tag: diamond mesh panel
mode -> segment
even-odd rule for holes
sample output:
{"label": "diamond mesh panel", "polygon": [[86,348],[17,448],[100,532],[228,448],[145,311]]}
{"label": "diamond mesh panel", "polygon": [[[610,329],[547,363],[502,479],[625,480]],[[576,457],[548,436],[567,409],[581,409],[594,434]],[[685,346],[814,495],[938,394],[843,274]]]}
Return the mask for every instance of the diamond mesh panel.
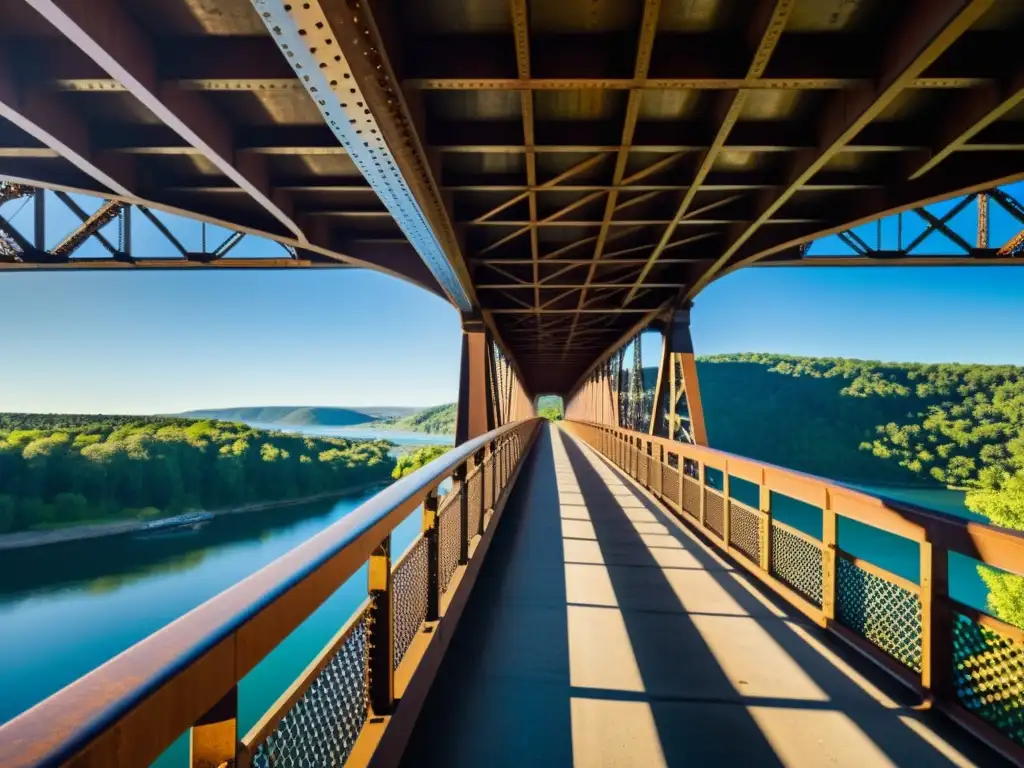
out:
{"label": "diamond mesh panel", "polygon": [[470,541],[480,530],[483,475],[481,470],[469,477],[467,482],[468,488],[468,528]]}
{"label": "diamond mesh panel", "polygon": [[709,489],[705,489],[705,527],[716,533],[719,537],[723,536],[724,528],[724,499]]}
{"label": "diamond mesh panel", "polygon": [[836,566],[837,590],[837,617],[839,621],[914,671],[921,672],[921,605],[919,597],[906,589],[861,568],[846,559],[839,558]]}
{"label": "diamond mesh panel", "polygon": [[420,537],[408,554],[395,568],[392,579],[394,618],[394,667],[397,668],[417,633],[426,616],[429,583],[427,541]]}
{"label": "diamond mesh panel", "polygon": [[743,505],[730,500],[729,504],[730,516],[730,544],[745,555],[755,563],[760,563],[761,544],[760,539],[760,520],[758,515]]}
{"label": "diamond mesh panel", "polygon": [[493,491],[494,480],[493,476],[494,468],[493,464],[489,462],[485,464],[482,471],[484,499],[484,510],[493,509],[494,504]]}
{"label": "diamond mesh panel", "polygon": [[637,481],[642,485],[647,486],[650,481],[650,459],[643,448],[638,449]]}
{"label": "diamond mesh panel", "polygon": [[683,479],[683,510],[696,519],[699,518],[700,506],[700,486],[698,482],[685,477]]}
{"label": "diamond mesh panel", "polygon": [[678,504],[679,496],[679,471],[665,466],[663,473],[663,482],[662,497],[670,501],[672,505]]}
{"label": "diamond mesh panel", "polygon": [[342,766],[349,755],[367,717],[368,708],[365,683],[367,656],[368,620],[364,615],[330,661],[303,696],[294,705],[264,742],[254,746],[252,764],[256,768],[306,768],[310,766]]}
{"label": "diamond mesh panel", "polygon": [[462,492],[460,488],[448,494],[439,514],[439,579],[443,591],[447,591],[447,586],[458,565],[460,551],[461,521],[460,501]]}
{"label": "diamond mesh panel", "polygon": [[822,554],[819,548],[785,530],[772,525],[771,572],[806,598],[820,607],[822,603]]}
{"label": "diamond mesh panel", "polygon": [[1009,638],[961,614],[955,613],[953,625],[953,670],[955,690],[961,704],[971,712],[991,725],[1018,744],[1024,745],[1024,645]]}

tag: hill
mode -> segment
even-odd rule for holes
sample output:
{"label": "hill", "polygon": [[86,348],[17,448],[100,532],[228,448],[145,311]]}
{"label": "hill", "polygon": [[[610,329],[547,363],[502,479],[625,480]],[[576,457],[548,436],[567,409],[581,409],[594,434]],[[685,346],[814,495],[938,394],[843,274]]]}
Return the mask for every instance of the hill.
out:
{"label": "hill", "polygon": [[394,417],[375,421],[368,426],[372,428],[385,429],[443,435],[451,435],[455,433],[456,410],[456,403],[450,403],[417,411],[413,413],[399,417]]}
{"label": "hill", "polygon": [[195,509],[225,509],[256,503],[271,503],[342,491],[388,480],[396,464],[387,441],[310,437],[271,432],[232,422],[175,418],[111,416],[0,414],[0,533],[111,520],[148,519]]}
{"label": "hill", "polygon": [[[368,423],[380,417],[369,412],[346,408],[334,407],[299,406],[273,406],[261,407],[257,406],[189,411],[179,415],[185,418],[197,418],[216,419],[225,421],[284,426],[348,426]],[[387,412],[385,408],[378,412]]]}

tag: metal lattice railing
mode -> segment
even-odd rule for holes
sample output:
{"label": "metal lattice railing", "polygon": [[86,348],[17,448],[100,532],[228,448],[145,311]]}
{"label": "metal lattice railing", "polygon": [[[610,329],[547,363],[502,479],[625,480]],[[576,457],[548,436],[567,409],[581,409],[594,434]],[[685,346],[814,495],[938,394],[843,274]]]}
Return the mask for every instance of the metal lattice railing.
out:
{"label": "metal lattice railing", "polygon": [[822,554],[820,548],[793,532],[780,527],[776,522],[772,527],[771,570],[773,574],[817,606],[822,606],[823,585],[822,574]]}
{"label": "metal lattice railing", "polygon": [[394,641],[393,666],[397,668],[416,635],[427,614],[429,591],[429,562],[426,538],[420,537],[395,567],[393,573]]}
{"label": "metal lattice railing", "polygon": [[921,672],[921,602],[918,595],[907,589],[859,567],[852,562],[841,558],[837,565],[837,585],[836,592],[837,618],[845,625],[914,671]]}
{"label": "metal lattice railing", "polygon": [[760,520],[758,514],[738,502],[730,500],[728,505],[730,518],[730,544],[755,563],[760,563],[761,553],[760,530]]}
{"label": "metal lattice railing", "polygon": [[442,590],[447,592],[447,587],[459,563],[462,533],[461,504],[463,489],[459,485],[445,499],[445,504],[440,508],[439,523],[439,578]]}
{"label": "metal lattice railing", "polygon": [[256,768],[306,768],[310,766],[342,766],[351,751],[367,718],[368,702],[365,682],[366,676],[368,637],[368,614],[365,607],[307,690],[289,709],[269,734],[252,748],[252,765]]}
{"label": "metal lattice railing", "polygon": [[701,489],[699,483],[687,477],[683,477],[683,511],[698,520],[700,513],[700,505]]}
{"label": "metal lattice railing", "polygon": [[706,527],[720,537],[724,536],[724,516],[725,504],[723,498],[718,493],[707,487],[704,492],[705,496],[705,516],[704,523]]}
{"label": "metal lattice railing", "polygon": [[467,512],[468,528],[468,535],[470,539],[481,531],[481,517],[482,511],[481,506],[483,499],[483,471],[477,471],[469,477],[467,483],[468,489],[468,508]]}
{"label": "metal lattice railing", "polygon": [[[958,706],[978,719],[976,728],[990,727],[994,745],[1024,765],[1024,660],[1024,630],[955,602],[946,591],[949,551],[976,558],[984,552],[984,565],[1024,576],[1024,535],[975,523],[929,511],[714,450],[610,426],[569,421],[564,426],[605,454],[716,546],[735,556],[744,568],[757,572],[764,582],[822,626],[832,629],[916,690],[928,685],[945,706]],[[844,552],[839,536],[839,517],[851,518],[889,535],[912,541],[919,549],[920,579],[916,582]],[[731,476],[759,489],[757,509],[733,498]],[[775,519],[771,506],[777,502],[789,520],[801,521],[799,527]],[[951,610],[954,620],[939,619]]]}
{"label": "metal lattice railing", "polygon": [[957,612],[953,621],[953,679],[956,695],[961,704],[970,712],[992,726],[1018,744],[1024,746],[1024,641],[1012,638],[980,623],[976,619]]}

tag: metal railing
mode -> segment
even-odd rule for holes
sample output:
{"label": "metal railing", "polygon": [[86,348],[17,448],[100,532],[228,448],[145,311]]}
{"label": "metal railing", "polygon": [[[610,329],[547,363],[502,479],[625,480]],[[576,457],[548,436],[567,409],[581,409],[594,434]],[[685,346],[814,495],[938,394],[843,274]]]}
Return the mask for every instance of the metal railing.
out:
{"label": "metal railing", "polygon": [[[678,516],[807,617],[836,634],[921,695],[926,705],[934,705],[1011,759],[1024,765],[1024,630],[952,598],[948,590],[951,552],[1017,575],[1024,575],[1024,533],[1003,529],[862,492],[819,478],[719,451],[599,424],[565,421],[563,427],[601,453],[648,490]],[[918,550],[918,580],[907,578],[844,550],[839,544],[839,518],[853,520],[892,535]],[[772,507],[792,499],[809,506],[821,537],[775,519]],[[758,487],[756,503],[739,502],[731,486],[737,479]]]}
{"label": "metal railing", "polygon": [[[532,418],[503,427],[468,442],[387,488],[351,513],[269,565],[140,642],[0,728],[0,764],[6,768],[60,765],[118,767],[148,766],[184,733],[190,732],[190,766],[281,766],[365,764],[383,737],[384,726],[366,727],[376,721],[393,721],[407,701],[401,697],[439,637],[454,600],[464,601],[480,559],[494,516],[500,514],[540,422]],[[368,562],[368,598],[248,733],[238,738],[238,683],[343,584]],[[421,534],[391,567],[391,531],[418,508],[422,510]],[[451,491],[439,497],[440,486],[451,477]]]}

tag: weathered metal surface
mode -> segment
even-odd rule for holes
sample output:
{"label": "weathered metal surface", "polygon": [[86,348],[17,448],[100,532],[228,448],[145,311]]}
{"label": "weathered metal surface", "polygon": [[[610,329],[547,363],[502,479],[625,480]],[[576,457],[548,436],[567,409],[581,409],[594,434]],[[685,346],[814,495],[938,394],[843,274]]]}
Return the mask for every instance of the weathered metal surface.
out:
{"label": "weathered metal surface", "polygon": [[[1024,5],[998,0],[917,0],[905,3],[766,0],[756,3],[604,0],[544,3],[533,0],[331,0],[286,4],[278,0],[153,0],[142,7],[124,0],[11,0],[0,34],[0,114],[0,176],[187,212],[308,249],[327,258],[376,267],[441,292],[501,337],[527,391],[570,393],[622,338],[720,276],[747,265],[1020,264],[1020,239],[938,256],[882,251],[808,258],[802,245],[820,235],[844,233],[881,215],[1023,179],[1019,47]],[[26,269],[10,247],[0,268]],[[610,321],[598,327],[588,321],[606,312]]]}

